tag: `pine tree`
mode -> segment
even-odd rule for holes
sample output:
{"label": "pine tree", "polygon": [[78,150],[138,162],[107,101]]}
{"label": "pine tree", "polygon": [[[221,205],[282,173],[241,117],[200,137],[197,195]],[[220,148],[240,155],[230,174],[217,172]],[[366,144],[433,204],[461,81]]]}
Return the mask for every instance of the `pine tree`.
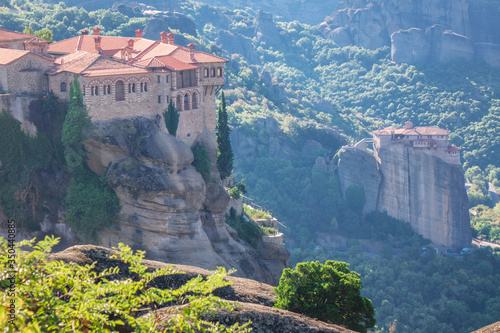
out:
{"label": "pine tree", "polygon": [[176,133],[178,128],[179,118],[179,114],[178,112],[173,105],[172,101],[171,100],[167,109],[163,114],[166,127],[168,130],[169,134],[176,136]]}
{"label": "pine tree", "polygon": [[230,176],[232,172],[233,166],[233,154],[229,137],[230,129],[228,125],[228,118],[226,108],[226,103],[224,93],[222,90],[221,95],[221,102],[218,110],[217,131],[216,135],[217,141],[217,167],[219,171],[221,178],[224,179]]}

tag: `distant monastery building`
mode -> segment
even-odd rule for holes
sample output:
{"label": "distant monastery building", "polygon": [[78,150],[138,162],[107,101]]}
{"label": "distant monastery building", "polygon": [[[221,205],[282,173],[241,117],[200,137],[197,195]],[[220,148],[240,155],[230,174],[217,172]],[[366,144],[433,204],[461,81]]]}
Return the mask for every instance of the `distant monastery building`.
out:
{"label": "distant monastery building", "polygon": [[364,139],[353,145],[342,147],[345,149],[354,149],[367,150],[367,144],[373,142],[373,147],[376,153],[383,148],[394,150],[399,148],[403,148],[421,151],[427,154],[435,156],[443,160],[448,163],[460,165],[460,154],[461,148],[453,146],[448,140],[450,131],[436,127],[413,127],[412,121],[407,121],[404,128],[399,129],[394,127],[379,128],[378,130],[372,132],[373,139]]}
{"label": "distant monastery building", "polygon": [[50,44],[34,36],[9,31],[0,29],[0,93],[20,95],[43,95],[52,92],[62,100],[68,100],[70,87],[74,74],[78,77],[86,105],[93,121],[129,117],[138,115],[155,117],[162,114],[171,101],[181,115],[177,135],[190,145],[202,131],[207,130],[215,134],[216,121],[215,108],[215,96],[224,84],[224,64],[229,60],[196,50],[194,44],[189,44],[187,48],[174,44],[174,34],[162,32],[158,41],[142,38],[142,30],[136,30],[136,38],[101,36],[99,28],[94,28],[91,36],[87,30],[83,30],[79,36]]}

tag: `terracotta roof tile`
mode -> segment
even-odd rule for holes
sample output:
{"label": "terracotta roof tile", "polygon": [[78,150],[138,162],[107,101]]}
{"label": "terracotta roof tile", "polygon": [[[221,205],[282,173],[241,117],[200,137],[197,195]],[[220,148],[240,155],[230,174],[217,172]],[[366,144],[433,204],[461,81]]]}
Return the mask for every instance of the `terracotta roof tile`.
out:
{"label": "terracotta roof tile", "polygon": [[393,127],[388,127],[386,128],[377,130],[373,132],[375,134],[379,136],[387,135],[391,135],[393,133],[397,135],[406,135],[404,136],[413,135],[417,136],[422,135],[449,135],[451,131],[434,127],[417,127],[409,129],[405,128],[398,129]]}
{"label": "terracotta roof tile", "polygon": [[146,69],[137,66],[124,63],[114,59],[111,59],[102,55],[90,53],[83,51],[79,51],[59,58],[55,61],[60,65],[48,74],[53,75],[62,72],[69,72],[86,76],[101,76],[108,75],[131,74],[149,73]]}
{"label": "terracotta roof tile", "polygon": [[48,61],[53,61],[52,59],[35,53],[31,53],[30,51],[24,50],[8,49],[0,48],[0,65],[7,65],[29,54],[39,57]]}
{"label": "terracotta roof tile", "polygon": [[1,29],[0,30],[0,42],[9,41],[19,40],[28,39],[34,38],[35,36],[27,34]]}
{"label": "terracotta roof tile", "polygon": [[228,62],[228,60],[220,57],[216,56],[200,51],[195,51],[194,56],[195,60],[191,59],[189,50],[183,47],[178,47],[171,55],[181,61],[188,63],[221,63]]}

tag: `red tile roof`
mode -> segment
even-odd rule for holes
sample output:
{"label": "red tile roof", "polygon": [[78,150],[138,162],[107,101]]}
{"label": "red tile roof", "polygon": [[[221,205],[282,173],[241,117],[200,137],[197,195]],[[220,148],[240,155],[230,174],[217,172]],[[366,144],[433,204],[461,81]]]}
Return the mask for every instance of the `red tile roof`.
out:
{"label": "red tile roof", "polygon": [[405,128],[399,129],[392,127],[388,127],[383,129],[379,129],[373,132],[376,136],[386,136],[394,134],[397,135],[403,135],[407,136],[411,135],[413,136],[428,135],[449,135],[451,131],[434,127],[421,127],[409,128],[411,129]]}
{"label": "red tile roof", "polygon": [[[198,68],[195,64],[210,63],[223,63],[229,60],[199,51],[194,51],[194,59],[191,59],[190,51],[187,48],[173,44],[169,44],[142,38],[115,37],[113,36],[100,36],[101,53],[106,56],[121,58],[121,50],[128,45],[129,39],[134,41],[132,56],[132,62],[145,67],[165,67],[174,70],[182,70]],[[54,54],[69,54],[78,51],[85,51],[89,53],[98,54],[95,45],[95,40],[93,35],[82,35],[58,42],[49,45],[48,52]]]}
{"label": "red tile roof", "polygon": [[129,64],[98,54],[94,54],[83,51],[80,51],[58,58],[56,63],[60,65],[48,74],[52,75],[63,72],[69,72],[89,77],[111,75],[148,73],[148,71],[144,68]]}
{"label": "red tile roof", "polygon": [[27,34],[1,29],[0,30],[0,42],[9,41],[21,40],[34,38],[35,36]]}
{"label": "red tile roof", "polygon": [[9,49],[0,48],[0,65],[8,65],[12,63],[17,60],[18,60],[29,54],[39,57],[45,60],[53,62],[53,59],[25,50]]}

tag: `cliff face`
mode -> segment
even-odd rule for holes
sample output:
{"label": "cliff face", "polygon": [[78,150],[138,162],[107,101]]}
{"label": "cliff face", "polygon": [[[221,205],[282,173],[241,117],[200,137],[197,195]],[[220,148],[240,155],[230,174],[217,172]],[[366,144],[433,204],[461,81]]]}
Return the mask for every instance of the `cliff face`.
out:
{"label": "cliff face", "polygon": [[[148,258],[173,263],[194,265],[207,269],[214,269],[218,266],[237,269],[236,275],[246,277],[273,284],[277,283],[266,265],[253,248],[244,242],[233,239],[227,231],[225,221],[225,211],[229,198],[222,185],[216,167],[212,167],[212,180],[208,185],[191,164],[194,158],[190,148],[181,141],[163,132],[159,121],[139,117],[131,119],[119,119],[94,123],[95,129],[90,139],[86,141],[86,148],[89,153],[88,164],[94,172],[105,175],[107,181],[117,194],[122,206],[118,225],[114,228],[102,231],[100,235],[100,243],[107,246],[115,246],[120,242],[126,243],[136,249],[146,250]],[[215,137],[209,133],[204,133],[196,139],[208,148],[211,157],[215,162]]]}
{"label": "cliff face", "polygon": [[471,235],[468,208],[468,201],[465,189],[463,172],[460,166],[449,164],[437,157],[427,154],[423,151],[404,148],[400,144],[374,152],[349,149],[343,152],[340,157],[338,172],[342,191],[353,184],[361,186],[365,189],[367,201],[364,210],[365,214],[372,211],[386,211],[388,215],[409,223],[416,232],[429,239],[434,243],[452,249],[458,249],[469,245],[471,241]]}
{"label": "cliff face", "polygon": [[333,40],[341,46],[352,45],[373,49],[388,45],[392,46],[392,57],[395,62],[406,62],[431,61],[442,62],[452,60],[457,58],[469,60],[477,59],[486,61],[492,65],[500,65],[500,52],[498,48],[500,41],[500,12],[497,4],[490,1],[451,0],[345,0],[338,4],[336,11],[318,26],[324,35]]}

